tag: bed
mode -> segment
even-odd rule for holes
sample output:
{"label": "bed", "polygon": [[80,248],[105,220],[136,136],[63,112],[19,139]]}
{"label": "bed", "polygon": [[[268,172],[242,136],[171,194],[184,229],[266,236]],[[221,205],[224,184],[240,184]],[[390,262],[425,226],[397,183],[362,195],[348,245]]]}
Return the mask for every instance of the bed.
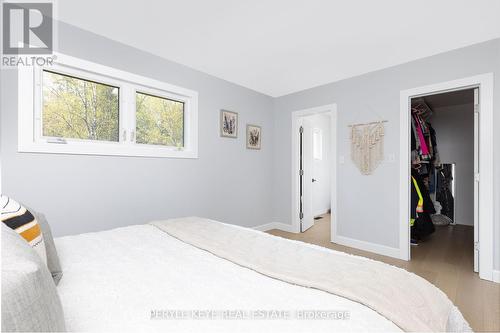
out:
{"label": "bed", "polygon": [[[327,284],[314,284],[315,280],[324,282],[314,274],[314,259],[306,261],[312,263],[301,265],[300,261],[310,257],[309,252],[328,257],[346,256],[345,260],[367,266],[373,261],[310,245],[283,239],[257,231],[197,218],[187,218],[125,227],[107,231],[55,238],[55,242],[64,274],[57,288],[63,307],[67,331],[124,331],[221,332],[276,332],[393,331],[412,330],[374,306],[349,294],[334,294]],[[297,262],[298,267],[311,267],[311,283],[286,278],[266,268],[264,263],[253,264],[244,258],[239,261],[232,254],[234,249],[229,246],[236,246],[252,261],[253,255],[267,254],[268,259],[281,255],[284,248],[289,248],[300,255],[290,261],[292,267]],[[469,331],[470,328],[457,309],[445,301],[438,289],[410,273],[397,273],[407,275],[432,292],[437,301],[450,308],[445,330]],[[294,275],[292,268],[287,274]]]}

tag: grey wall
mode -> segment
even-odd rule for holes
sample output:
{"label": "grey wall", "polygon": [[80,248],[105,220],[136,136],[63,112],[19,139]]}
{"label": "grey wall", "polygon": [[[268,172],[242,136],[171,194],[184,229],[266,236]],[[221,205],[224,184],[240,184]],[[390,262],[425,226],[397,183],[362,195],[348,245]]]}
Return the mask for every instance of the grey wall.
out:
{"label": "grey wall", "polygon": [[[43,211],[48,217],[56,236],[101,230],[176,216],[198,215],[244,226],[252,226],[271,222],[272,144],[270,134],[272,130],[272,98],[102,37],[65,24],[60,24],[59,51],[77,57],[199,91],[199,159],[174,159],[17,153],[17,85],[16,70],[2,70],[1,107],[1,156],[2,192],[36,209]],[[220,138],[219,133],[219,111],[222,108],[239,112],[239,139]],[[245,123],[257,124],[262,126],[264,140],[260,151],[245,149]]]}
{"label": "grey wall", "polygon": [[471,104],[458,105],[435,108],[432,116],[429,120],[436,132],[437,144],[440,157],[442,163],[455,163],[455,187],[456,191],[455,206],[455,221],[457,224],[474,225],[474,107],[473,100]]}
{"label": "grey wall", "polygon": [[[15,70],[3,70],[1,80],[1,159],[2,191],[47,214],[56,235],[102,230],[119,226],[142,223],[152,219],[189,215],[199,215],[245,226],[259,225],[273,221],[291,224],[291,155],[291,111],[333,103],[338,105],[339,132],[337,136],[339,155],[344,156],[345,163],[338,165],[338,211],[334,212],[340,235],[392,247],[398,247],[399,233],[398,209],[399,187],[399,94],[401,90],[488,72],[495,73],[495,128],[499,128],[500,82],[500,39],[484,43],[274,99],[77,28],[62,23],[60,27],[59,50],[64,53],[199,91],[199,160],[17,153],[17,82]],[[386,119],[386,155],[395,154],[396,161],[385,162],[370,176],[361,176],[350,161],[348,123]],[[495,232],[495,268],[500,269],[500,130],[495,135]],[[239,111],[240,136],[236,141],[218,137],[218,113],[221,108]],[[245,150],[243,129],[247,122],[262,125],[264,142],[261,151]]]}
{"label": "grey wall", "polygon": [[[396,248],[399,247],[399,151],[400,147],[399,136],[400,91],[420,86],[447,81],[494,71],[495,78],[494,113],[495,128],[500,128],[500,90],[500,39],[445,53],[375,72],[281,97],[275,100],[274,117],[274,174],[273,212],[275,221],[291,224],[291,154],[291,111],[334,103],[338,105],[338,154],[344,157],[345,163],[340,164],[342,158],[338,158],[338,211],[332,213],[338,222],[338,235]],[[372,121],[380,119],[387,119],[385,143],[386,156],[394,153],[395,161],[382,163],[372,176],[362,176],[349,159],[349,136],[347,124]],[[500,155],[500,131],[495,131],[494,181],[496,186],[494,201],[495,205],[494,236],[495,268],[500,268]]]}

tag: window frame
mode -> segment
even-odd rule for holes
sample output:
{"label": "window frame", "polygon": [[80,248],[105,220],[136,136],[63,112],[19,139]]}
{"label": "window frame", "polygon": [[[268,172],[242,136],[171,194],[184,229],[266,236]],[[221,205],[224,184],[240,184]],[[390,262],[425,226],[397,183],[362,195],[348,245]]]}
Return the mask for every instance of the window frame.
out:
{"label": "window frame", "polygon": [[43,136],[43,123],[42,119],[43,115],[43,72],[46,71],[57,74],[72,77],[76,79],[114,87],[119,89],[118,98],[118,142],[111,141],[70,138],[62,138],[68,142],[93,143],[97,142],[109,144],[115,144],[120,143],[121,135],[124,129],[122,126],[124,120],[124,116],[122,111],[123,107],[123,100],[121,97],[122,86],[121,81],[110,78],[105,78],[105,83],[101,76],[77,69],[71,69],[58,65],[54,65],[49,68],[44,68],[41,70],[36,70],[34,74],[35,100],[34,115],[34,137],[41,141],[61,141],[59,137]]}
{"label": "window frame", "polygon": [[[160,81],[95,63],[54,52],[56,61],[50,66],[18,67],[18,152],[68,154],[118,156],[159,157],[180,158],[198,158],[198,92]],[[119,142],[67,138],[61,139],[48,137],[44,137],[42,127],[43,90],[42,79],[44,69],[49,71],[119,88]],[[184,147],[178,147],[144,144],[138,144],[135,139],[136,123],[136,92],[141,92],[178,101],[184,102]]]}
{"label": "window frame", "polygon": [[136,118],[137,111],[136,108],[136,102],[137,94],[141,94],[148,95],[152,97],[160,98],[183,103],[184,104],[183,115],[183,123],[184,129],[183,138],[184,148],[188,143],[185,142],[189,139],[186,134],[187,129],[185,123],[186,125],[186,109],[190,107],[190,100],[182,97],[178,95],[169,94],[168,92],[162,91],[155,89],[150,89],[145,88],[141,89],[135,89],[134,94],[134,121],[133,125],[134,131],[134,142],[139,145],[143,145],[158,146],[162,147],[161,145],[153,144],[149,144],[137,143],[136,140],[137,129]]}

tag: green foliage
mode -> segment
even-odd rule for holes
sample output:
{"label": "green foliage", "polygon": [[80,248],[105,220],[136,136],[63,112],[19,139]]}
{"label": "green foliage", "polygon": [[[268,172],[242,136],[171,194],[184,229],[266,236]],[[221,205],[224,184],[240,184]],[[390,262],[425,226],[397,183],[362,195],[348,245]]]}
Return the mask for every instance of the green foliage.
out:
{"label": "green foliage", "polygon": [[136,139],[137,143],[163,145],[178,147],[184,146],[184,103],[141,93],[136,93],[136,128],[137,134]]}
{"label": "green foliage", "polygon": [[[42,124],[44,136],[78,139],[110,141],[119,141],[119,88],[55,73],[43,71],[43,107]],[[184,103],[141,93],[136,93],[136,143],[147,144],[164,145],[178,147],[184,147]]]}
{"label": "green foliage", "polygon": [[59,137],[94,140],[119,141],[119,93],[118,88],[102,84],[75,78],[69,76],[43,71],[43,136]]}

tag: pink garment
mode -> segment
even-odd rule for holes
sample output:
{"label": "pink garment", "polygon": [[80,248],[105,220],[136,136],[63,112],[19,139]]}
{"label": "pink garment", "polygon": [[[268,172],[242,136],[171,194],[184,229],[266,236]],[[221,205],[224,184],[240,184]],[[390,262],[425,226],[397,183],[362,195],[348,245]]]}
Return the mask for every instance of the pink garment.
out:
{"label": "pink garment", "polygon": [[416,124],[417,134],[419,138],[420,145],[422,153],[422,155],[427,155],[429,154],[429,150],[427,146],[426,141],[422,132],[420,122],[416,121]]}

